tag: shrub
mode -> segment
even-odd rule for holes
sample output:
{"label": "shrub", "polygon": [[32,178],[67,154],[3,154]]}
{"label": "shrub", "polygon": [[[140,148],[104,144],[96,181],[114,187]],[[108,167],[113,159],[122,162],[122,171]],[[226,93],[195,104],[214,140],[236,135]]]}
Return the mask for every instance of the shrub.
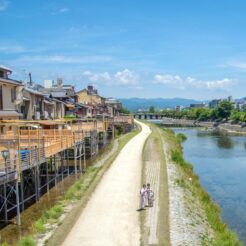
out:
{"label": "shrub", "polygon": [[186,139],[187,141],[187,139],[186,135],[182,133],[178,133],[176,136],[176,139],[179,140],[177,141],[181,143],[185,141]]}
{"label": "shrub", "polygon": [[64,209],[63,206],[59,205],[55,205],[55,206],[50,209],[50,210],[45,213],[45,217],[48,219],[58,219],[62,213]]}
{"label": "shrub", "polygon": [[182,152],[177,150],[173,150],[171,151],[171,155],[172,161],[173,161],[178,164],[182,166],[186,165],[185,164],[185,162],[182,155]]}
{"label": "shrub", "polygon": [[44,233],[46,230],[45,224],[47,221],[46,219],[42,217],[43,218],[41,218],[34,223],[34,226],[33,224],[34,230],[35,232]]}
{"label": "shrub", "polygon": [[18,244],[18,246],[36,246],[36,242],[35,241],[31,236],[29,236],[21,238]]}

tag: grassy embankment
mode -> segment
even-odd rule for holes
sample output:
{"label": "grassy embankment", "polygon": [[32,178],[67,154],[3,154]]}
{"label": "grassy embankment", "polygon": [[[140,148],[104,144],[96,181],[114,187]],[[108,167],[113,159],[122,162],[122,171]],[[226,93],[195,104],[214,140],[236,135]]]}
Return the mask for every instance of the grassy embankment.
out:
{"label": "grassy embankment", "polygon": [[[159,194],[155,195],[159,197],[159,205],[158,203],[159,209],[158,216],[157,229],[158,245],[162,245],[166,246],[170,245],[169,230],[169,220],[168,197],[168,191],[167,174],[167,170],[166,165],[162,143],[161,135],[159,133],[159,127],[153,124],[146,123],[151,127],[152,132],[146,141],[143,150],[143,154],[142,183],[150,182],[146,178],[146,162],[150,162],[154,165],[158,162],[160,163],[159,184]],[[149,228],[146,224],[146,214],[148,210],[146,210],[141,212],[140,216],[141,232],[141,245],[148,245]],[[153,166],[153,172],[155,172],[155,167]]]}
{"label": "grassy embankment", "polygon": [[[18,243],[19,246],[35,246],[37,238],[41,235],[45,235],[47,233],[55,227],[56,231],[52,237],[46,243],[49,245],[59,245],[63,240],[76,221],[77,216],[82,210],[85,206],[91,195],[94,190],[104,174],[110,166],[121,150],[131,139],[141,131],[140,127],[137,125],[135,129],[129,133],[118,137],[118,142],[119,142],[117,151],[110,157],[105,161],[104,165],[97,167],[92,166],[87,168],[85,172],[68,190],[64,196],[62,200],[61,200],[51,208],[43,213],[43,214],[37,221],[33,223],[33,227],[32,234],[21,238]],[[73,203],[73,209],[69,212],[69,216],[65,216],[66,219],[60,220],[61,215],[63,215],[65,211],[67,206],[71,205]],[[107,148],[105,155],[112,150],[113,144],[111,143]],[[1,245],[3,246],[7,246],[7,242]]]}
{"label": "grassy embankment", "polygon": [[[186,140],[186,136],[182,134],[176,134],[170,129],[164,129],[163,132],[164,139],[168,144],[171,157],[172,161],[177,165],[179,172],[181,172],[181,178],[176,183],[185,189],[189,189],[195,199],[200,205],[205,214],[208,223],[211,228],[213,233],[212,237],[204,237],[201,239],[202,245],[217,246],[233,246],[242,245],[238,238],[236,234],[228,229],[227,225],[222,221],[220,213],[220,209],[218,205],[214,203],[214,202],[209,195],[200,184],[199,177],[193,172],[193,168],[191,164],[186,162],[183,157],[182,142]],[[192,182],[189,181],[192,180]]]}

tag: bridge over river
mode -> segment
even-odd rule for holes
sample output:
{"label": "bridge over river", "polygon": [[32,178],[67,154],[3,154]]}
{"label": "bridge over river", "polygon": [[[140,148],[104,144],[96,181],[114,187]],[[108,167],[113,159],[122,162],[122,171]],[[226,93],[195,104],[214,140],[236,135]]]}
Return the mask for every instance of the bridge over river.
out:
{"label": "bridge over river", "polygon": [[196,120],[181,119],[169,118],[164,116],[164,115],[153,113],[137,113],[133,115],[135,119],[144,120],[158,120],[160,124],[164,126],[181,127],[212,127],[214,126],[214,122],[208,122],[206,121],[200,122]]}

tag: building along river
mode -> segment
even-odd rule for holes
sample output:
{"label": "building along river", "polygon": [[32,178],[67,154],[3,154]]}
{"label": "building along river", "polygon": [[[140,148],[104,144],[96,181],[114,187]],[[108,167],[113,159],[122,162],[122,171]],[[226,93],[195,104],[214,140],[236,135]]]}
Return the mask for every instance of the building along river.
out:
{"label": "building along river", "polygon": [[225,223],[227,223],[231,230],[235,231],[246,246],[246,138],[242,136],[229,136],[213,135],[205,131],[197,129],[174,129],[176,133],[183,133],[187,136],[187,140],[183,143],[185,159],[193,165],[195,173],[199,175],[201,183],[217,204],[221,207],[222,217]]}

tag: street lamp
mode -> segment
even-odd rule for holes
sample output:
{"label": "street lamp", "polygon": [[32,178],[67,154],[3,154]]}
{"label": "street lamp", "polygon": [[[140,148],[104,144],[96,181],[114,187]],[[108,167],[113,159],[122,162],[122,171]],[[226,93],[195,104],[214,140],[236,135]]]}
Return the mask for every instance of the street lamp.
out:
{"label": "street lamp", "polygon": [[3,158],[5,162],[5,171],[6,177],[8,173],[6,172],[8,171],[7,168],[7,159],[9,156],[9,150],[2,150],[1,153]]}

